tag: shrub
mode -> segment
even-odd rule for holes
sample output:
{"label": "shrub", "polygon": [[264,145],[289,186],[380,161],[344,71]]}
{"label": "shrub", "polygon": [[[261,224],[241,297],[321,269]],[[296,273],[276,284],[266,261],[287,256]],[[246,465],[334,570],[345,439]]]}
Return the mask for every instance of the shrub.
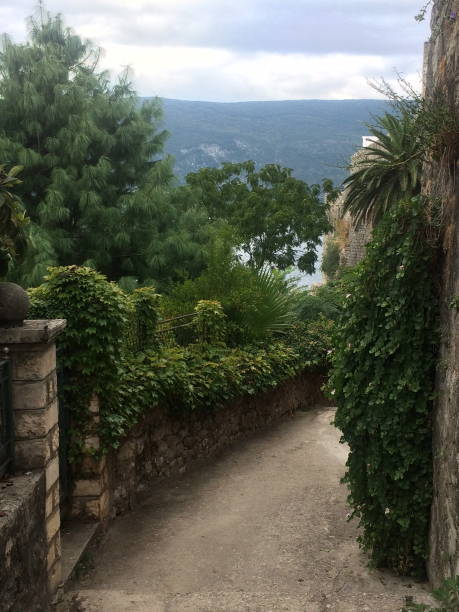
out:
{"label": "shrub", "polygon": [[128,297],[132,308],[131,310],[130,323],[128,328],[127,341],[129,350],[140,351],[157,346],[159,342],[157,334],[157,326],[159,315],[159,305],[160,297],[155,291],[154,287],[144,287],[135,289]]}
{"label": "shrub", "polygon": [[200,300],[194,309],[195,313],[193,323],[197,333],[198,341],[202,343],[213,344],[224,342],[226,334],[225,323],[225,315],[219,302],[210,300]]}

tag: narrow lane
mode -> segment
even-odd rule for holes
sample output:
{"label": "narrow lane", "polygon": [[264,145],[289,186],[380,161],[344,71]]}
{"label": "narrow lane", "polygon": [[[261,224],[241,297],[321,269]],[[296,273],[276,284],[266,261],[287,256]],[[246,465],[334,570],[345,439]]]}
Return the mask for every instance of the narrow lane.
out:
{"label": "narrow lane", "polygon": [[95,555],[93,572],[75,587],[87,612],[254,612],[277,611],[302,612],[394,612],[400,609],[406,595],[425,597],[423,586],[380,572],[369,570],[356,542],[356,526],[347,521],[346,490],[339,482],[344,470],[346,451],[338,442],[339,434],[330,424],[334,412],[329,409],[318,409],[305,413],[298,413],[291,419],[234,446],[212,461],[175,480],[156,486],[149,497],[132,512],[116,519]]}

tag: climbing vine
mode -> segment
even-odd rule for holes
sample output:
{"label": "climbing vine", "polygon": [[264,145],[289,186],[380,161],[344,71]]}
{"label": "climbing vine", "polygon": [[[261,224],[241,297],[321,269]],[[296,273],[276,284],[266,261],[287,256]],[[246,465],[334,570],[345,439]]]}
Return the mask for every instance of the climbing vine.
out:
{"label": "climbing vine", "polygon": [[120,376],[120,365],[125,347],[126,335],[126,327],[132,319],[132,306],[121,289],[114,283],[108,282],[104,276],[87,267],[68,266],[51,268],[43,286],[30,290],[31,304],[30,318],[64,318],[68,321],[66,329],[59,339],[59,361],[65,372],[63,394],[67,405],[71,406],[72,418],[71,455],[76,456],[81,450],[89,418],[88,405],[93,394],[99,394],[108,405],[115,395]]}
{"label": "climbing vine", "polygon": [[200,300],[195,308],[195,316],[193,322],[199,341],[205,343],[218,343],[224,341],[226,333],[226,316],[221,305],[218,301],[208,300]]}
{"label": "climbing vine", "polygon": [[[329,346],[325,338],[319,339],[325,321],[320,329],[305,328],[290,342],[271,342],[266,346],[226,347],[222,340],[225,334],[225,316],[219,303],[212,301],[199,301],[196,310],[197,341],[188,347],[166,347],[161,345],[156,332],[159,297],[152,288],[139,289],[128,295],[93,269],[70,266],[51,269],[43,285],[31,291],[32,318],[67,318],[67,327],[60,341],[60,359],[65,371],[64,397],[72,415],[71,456],[76,461],[84,451],[84,441],[91,423],[89,404],[94,393],[100,398],[100,421],[98,426],[103,452],[118,446],[131,427],[136,424],[144,413],[159,403],[170,410],[188,412],[199,410],[214,410],[229,400],[262,392],[312,366],[324,365]],[[308,348],[302,349],[301,337]]]}
{"label": "climbing vine", "polygon": [[345,480],[350,490],[349,501],[362,529],[361,544],[377,567],[388,567],[401,573],[419,575],[424,572],[430,506],[432,493],[431,442],[431,414],[434,372],[437,347],[437,296],[435,286],[435,250],[426,239],[423,199],[415,198],[401,203],[390,211],[376,229],[365,258],[346,282],[346,303],[337,326],[329,389],[338,406],[335,421],[350,449]]}

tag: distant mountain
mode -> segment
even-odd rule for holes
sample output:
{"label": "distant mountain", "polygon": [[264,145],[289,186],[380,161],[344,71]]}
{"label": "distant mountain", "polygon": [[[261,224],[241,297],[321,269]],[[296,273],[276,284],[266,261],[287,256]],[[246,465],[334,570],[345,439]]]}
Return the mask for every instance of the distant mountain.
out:
{"label": "distant mountain", "polygon": [[166,145],[166,152],[172,154],[176,161],[175,172],[182,180],[188,172],[207,166],[216,166],[225,161],[238,162],[252,159],[260,166],[269,163],[276,163],[293,169],[295,176],[309,183],[317,183],[327,176],[339,184],[346,175],[345,167],[351,155],[361,144],[361,137],[367,133],[366,123],[371,123],[372,116],[380,114],[387,108],[387,102],[375,100],[350,100],[334,101],[316,100],[223,103],[183,101],[163,98],[164,127],[171,133]]}
{"label": "distant mountain", "polygon": [[[164,127],[170,134],[164,151],[175,157],[175,173],[182,181],[188,173],[207,166],[219,166],[223,161],[238,162],[250,159],[256,162],[259,167],[268,163],[276,163],[293,169],[295,177],[302,179],[309,183],[320,183],[325,176],[338,184],[347,176],[345,168],[351,156],[362,143],[362,136],[368,133],[366,123],[372,123],[372,118],[388,109],[386,101],[370,100],[347,100],[337,101],[315,100],[264,102],[219,103],[162,99],[164,115]],[[299,273],[300,283],[308,285],[321,282],[320,262],[322,251],[319,247],[319,262],[316,267],[317,272],[310,276]]]}

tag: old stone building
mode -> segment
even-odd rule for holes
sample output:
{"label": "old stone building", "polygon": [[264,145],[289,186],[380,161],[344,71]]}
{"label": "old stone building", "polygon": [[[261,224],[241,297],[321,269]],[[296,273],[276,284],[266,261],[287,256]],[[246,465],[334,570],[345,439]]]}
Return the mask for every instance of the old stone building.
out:
{"label": "old stone building", "polygon": [[[452,130],[441,135],[448,148],[442,156],[426,169],[424,184],[424,193],[441,198],[443,209],[441,299],[441,340],[437,374],[437,397],[434,418],[434,497],[432,510],[430,544],[429,577],[436,587],[445,577],[459,575],[459,338],[459,322],[458,311],[454,304],[459,292],[459,192],[456,178],[459,167],[459,133]],[[459,1],[436,0],[433,7],[432,20],[432,36],[425,49],[425,95],[431,100],[438,96],[449,105],[452,116],[458,117],[459,77]]]}
{"label": "old stone building", "polygon": [[[371,223],[367,222],[355,223],[349,213],[343,213],[343,207],[346,196],[346,190],[344,190],[335,203],[330,206],[330,221],[334,229],[333,238],[338,241],[341,250],[340,265],[345,266],[353,266],[360,262],[365,255],[366,245],[370,241],[373,227]],[[365,157],[366,153],[365,149],[369,146],[374,144],[376,140],[373,136],[362,136],[362,148],[357,151],[351,158],[350,166],[351,172]]]}

